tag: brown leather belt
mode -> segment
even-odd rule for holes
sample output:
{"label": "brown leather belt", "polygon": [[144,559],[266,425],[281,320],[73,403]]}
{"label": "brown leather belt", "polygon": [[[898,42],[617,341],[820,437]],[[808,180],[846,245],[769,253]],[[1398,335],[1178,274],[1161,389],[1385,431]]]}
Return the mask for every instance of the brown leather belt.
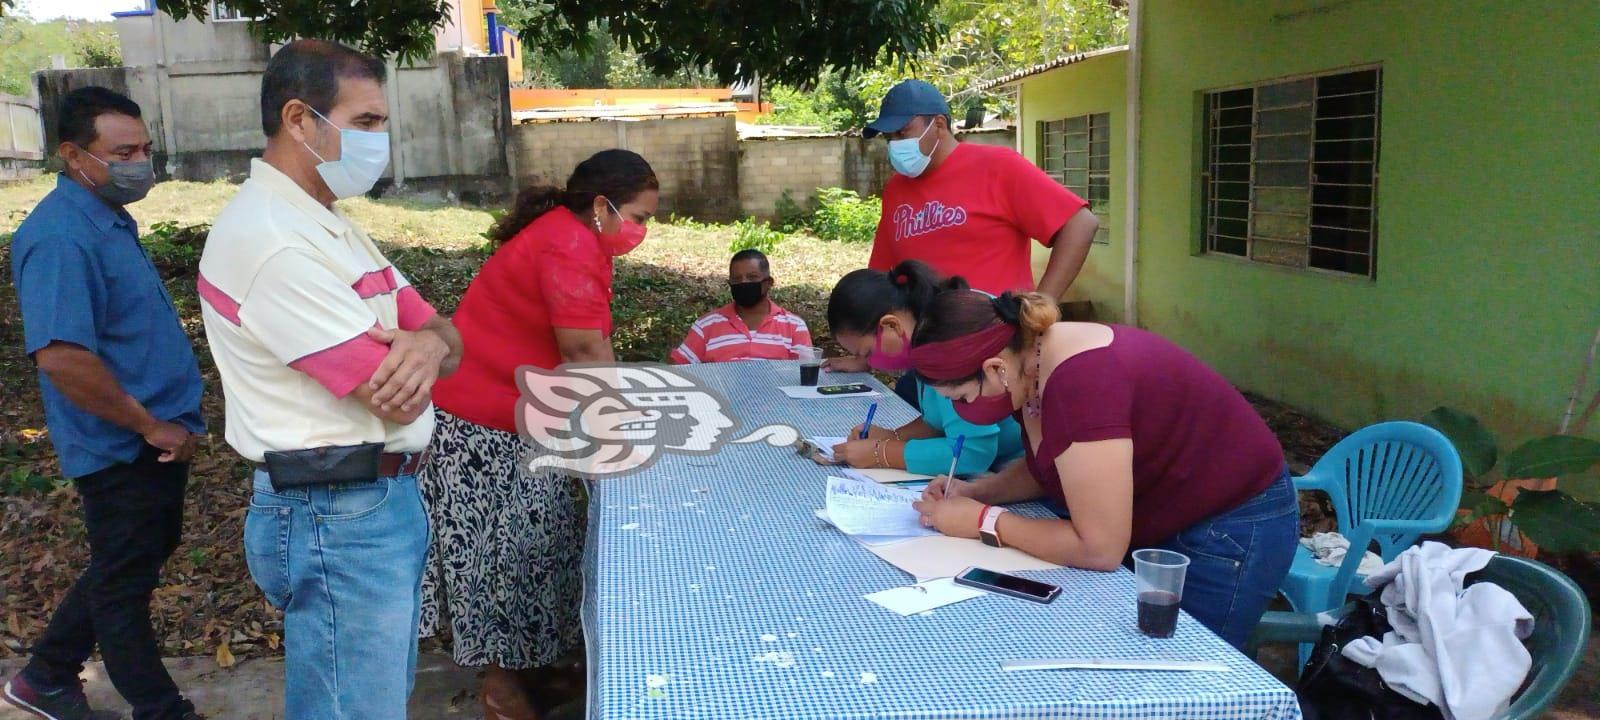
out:
{"label": "brown leather belt", "polygon": [[[401,475],[413,475],[420,471],[426,464],[430,456],[429,450],[425,450],[415,453],[383,453],[380,457],[378,472],[378,477],[391,477]],[[254,463],[255,468],[263,472],[267,472],[267,466],[262,463]]]}
{"label": "brown leather belt", "polygon": [[385,453],[380,456],[379,469],[379,477],[390,477],[400,475],[415,475],[426,463],[430,453],[426,449],[416,453]]}

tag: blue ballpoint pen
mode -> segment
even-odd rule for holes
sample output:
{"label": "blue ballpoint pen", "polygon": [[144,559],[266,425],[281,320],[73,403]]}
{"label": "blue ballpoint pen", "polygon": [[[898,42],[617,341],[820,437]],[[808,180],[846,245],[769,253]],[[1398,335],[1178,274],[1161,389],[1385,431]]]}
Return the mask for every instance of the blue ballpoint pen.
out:
{"label": "blue ballpoint pen", "polygon": [[867,439],[869,435],[869,431],[876,411],[879,405],[873,401],[869,406],[866,417],[859,434],[859,439]]}
{"label": "blue ballpoint pen", "polygon": [[950,497],[955,477],[954,473],[964,445],[965,435],[958,435],[953,450],[953,456],[949,471],[947,474],[947,480],[944,493],[945,497]]}

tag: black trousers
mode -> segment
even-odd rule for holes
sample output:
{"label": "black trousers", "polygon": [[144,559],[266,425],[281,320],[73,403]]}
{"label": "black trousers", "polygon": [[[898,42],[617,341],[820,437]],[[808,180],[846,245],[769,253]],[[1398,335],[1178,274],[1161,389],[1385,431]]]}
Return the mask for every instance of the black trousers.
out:
{"label": "black trousers", "polygon": [[45,686],[73,685],[97,644],[114,687],[132,707],[134,720],[169,720],[192,710],[163,666],[150,618],[150,600],[159,580],[160,568],[179,545],[188,464],[158,462],[160,451],[147,445],[135,462],[113,466],[74,480],[82,503],[91,561],[57,608],[45,632],[33,648],[32,658],[24,671],[29,680]]}

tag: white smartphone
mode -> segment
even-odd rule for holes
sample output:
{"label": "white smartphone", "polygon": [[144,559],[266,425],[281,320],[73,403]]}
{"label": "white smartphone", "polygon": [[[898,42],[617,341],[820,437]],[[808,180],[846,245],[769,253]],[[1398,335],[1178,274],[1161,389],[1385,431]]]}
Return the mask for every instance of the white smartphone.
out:
{"label": "white smartphone", "polygon": [[956,576],[953,581],[958,584],[983,590],[1043,604],[1048,604],[1058,596],[1061,589],[1057,586],[1009,574],[974,567],[970,567]]}

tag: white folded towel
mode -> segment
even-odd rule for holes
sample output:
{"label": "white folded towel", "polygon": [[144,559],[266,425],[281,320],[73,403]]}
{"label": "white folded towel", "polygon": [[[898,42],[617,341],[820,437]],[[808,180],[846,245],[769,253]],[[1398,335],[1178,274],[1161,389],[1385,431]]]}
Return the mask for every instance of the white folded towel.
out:
{"label": "white folded towel", "polygon": [[[1337,532],[1315,533],[1311,538],[1301,538],[1300,543],[1309,550],[1319,564],[1335,567],[1342,565],[1350,545],[1349,540]],[[1367,576],[1377,572],[1385,564],[1378,554],[1368,551],[1363,556],[1357,571],[1358,575]]]}

